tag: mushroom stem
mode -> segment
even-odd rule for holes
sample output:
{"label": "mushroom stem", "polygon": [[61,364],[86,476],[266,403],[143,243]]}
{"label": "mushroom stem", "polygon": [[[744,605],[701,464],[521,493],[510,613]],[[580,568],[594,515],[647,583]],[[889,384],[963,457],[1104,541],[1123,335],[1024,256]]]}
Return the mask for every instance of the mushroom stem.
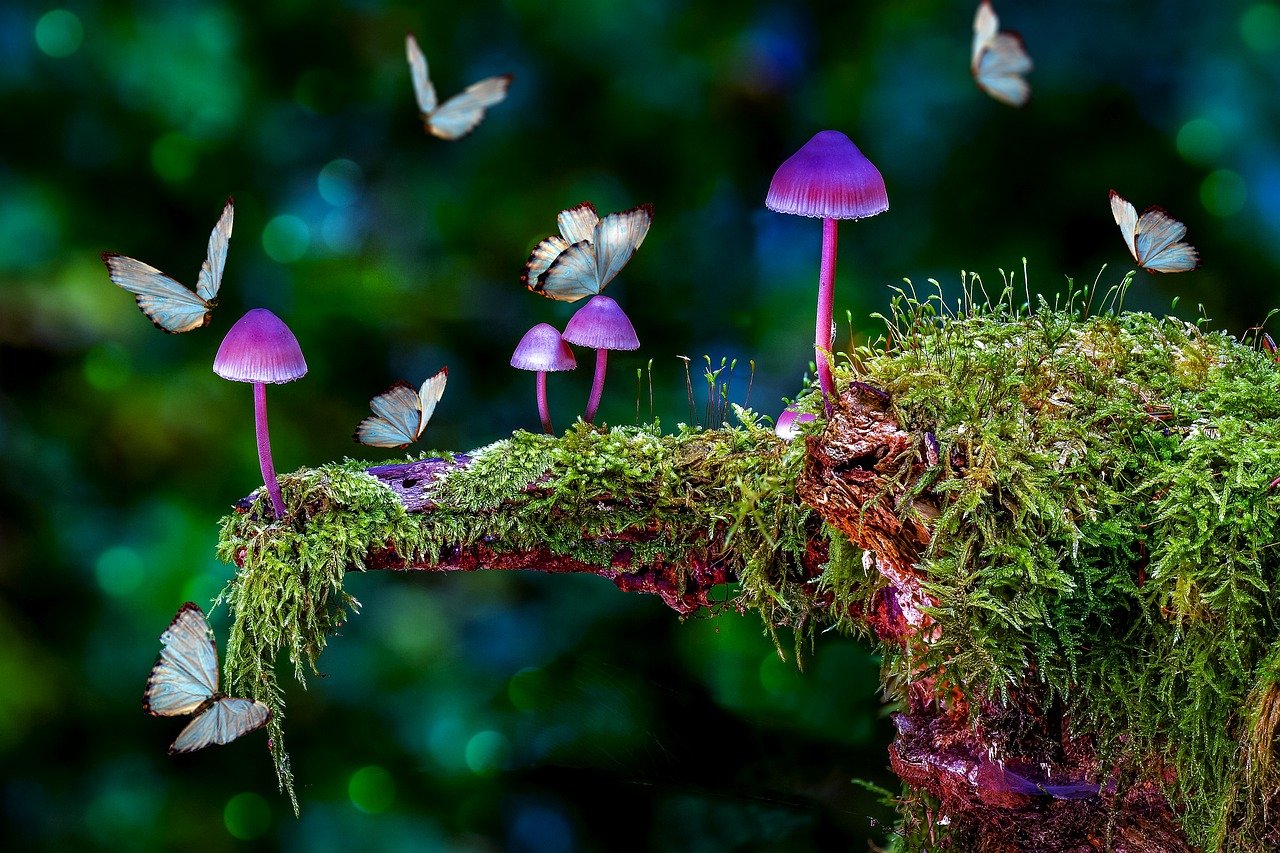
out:
{"label": "mushroom stem", "polygon": [[816,369],[828,414],[831,407],[830,397],[834,392],[830,363],[833,340],[832,328],[835,274],[837,254],[837,219],[823,218],[823,235],[815,336],[815,359]]}
{"label": "mushroom stem", "polygon": [[264,482],[271,499],[276,519],[282,519],[285,513],[285,507],[274,469],[269,442],[265,384],[261,382],[254,382],[254,401],[256,434],[260,467]]}
{"label": "mushroom stem", "polygon": [[585,423],[592,424],[601,400],[603,387],[607,364],[607,349],[601,348],[596,350],[596,361],[593,382],[588,402],[584,414]]}
{"label": "mushroom stem", "polygon": [[550,418],[546,387],[547,379],[547,373],[539,370],[536,374],[536,392],[538,409],[541,419],[544,432],[549,435],[555,434]]}

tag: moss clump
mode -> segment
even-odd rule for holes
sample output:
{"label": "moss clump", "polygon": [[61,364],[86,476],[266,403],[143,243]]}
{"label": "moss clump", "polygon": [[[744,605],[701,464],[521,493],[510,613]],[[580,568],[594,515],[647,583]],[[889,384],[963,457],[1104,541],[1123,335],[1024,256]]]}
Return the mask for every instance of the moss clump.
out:
{"label": "moss clump", "polygon": [[242,566],[218,599],[229,603],[234,620],[225,663],[228,690],[266,702],[273,710],[271,742],[280,782],[297,808],[282,730],[284,701],[274,668],[279,651],[287,651],[299,680],[314,666],[328,638],[359,605],[342,587],[346,571],[364,569],[369,554],[389,547],[413,564],[429,565],[446,549],[480,542],[499,554],[541,549],[604,567],[625,546],[636,569],[657,560],[685,566],[702,553],[716,553],[741,584],[737,605],[759,609],[769,626],[810,624],[814,598],[803,593],[801,561],[816,523],[812,512],[797,500],[794,489],[803,460],[803,447],[781,441],[750,412],[738,409],[738,426],[710,430],[681,426],[674,435],[663,435],[654,427],[598,429],[580,422],[559,438],[522,432],[472,453],[470,462],[442,479],[431,493],[437,509],[410,515],[391,490],[350,460],[280,478],[288,514],[276,523],[263,500],[223,521],[219,556]]}
{"label": "moss clump", "polygon": [[[1078,734],[1091,735],[1105,762],[1131,765],[1157,758],[1172,771],[1167,791],[1193,843],[1213,850],[1277,850],[1277,732],[1280,728],[1280,493],[1266,487],[1280,471],[1280,368],[1256,348],[1176,319],[1115,312],[1089,318],[1079,306],[1016,311],[1007,302],[941,317],[935,304],[903,300],[891,320],[887,346],[860,348],[836,371],[837,381],[864,381],[889,392],[900,425],[937,436],[941,463],[924,471],[905,458],[895,487],[909,498],[929,494],[941,507],[919,569],[935,606],[936,638],[886,649],[885,683],[896,696],[924,675],[970,699],[1038,701],[1065,708]],[[655,427],[596,429],[580,423],[559,438],[522,433],[482,449],[435,487],[438,510],[413,516],[355,461],[281,478],[290,515],[276,524],[261,503],[224,521],[220,556],[244,565],[223,594],[235,617],[226,663],[228,689],[266,701],[277,711],[271,734],[282,785],[291,786],[280,727],[283,702],[273,666],[285,649],[300,677],[356,603],[342,588],[344,574],[387,546],[414,562],[428,564],[445,548],[482,541],[498,552],[543,548],[590,563],[609,561],[618,535],[648,527],[651,537],[626,543],[636,566],[657,559],[686,564],[714,544],[741,581],[739,604],[759,609],[767,625],[854,626],[846,611],[878,594],[884,581],[863,569],[858,549],[834,536],[820,585],[836,606],[821,607],[800,566],[808,543],[825,529],[795,495],[804,443],[784,444],[740,409],[738,425],[709,430],[685,427],[665,436]],[[811,394],[801,403],[814,412],[820,404]]]}
{"label": "moss clump", "polygon": [[[1177,772],[1168,792],[1193,843],[1211,849],[1251,851],[1277,848],[1275,725],[1280,716],[1280,690],[1276,688],[1280,578],[1280,494],[1267,486],[1280,471],[1280,369],[1268,353],[1194,324],[1133,312],[1084,318],[1082,310],[1015,311],[1007,303],[947,317],[905,298],[891,322],[891,347],[859,349],[837,375],[839,381],[861,380],[889,391],[900,424],[936,435],[942,463],[915,482],[899,483],[908,495],[931,491],[943,506],[919,572],[935,601],[936,639],[887,650],[886,682],[900,684],[932,674],[940,690],[955,689],[968,698],[1007,701],[1014,689],[1066,707],[1078,731],[1094,735],[1105,761],[1143,761],[1158,757]],[[876,581],[846,569],[844,598],[866,596]]]}

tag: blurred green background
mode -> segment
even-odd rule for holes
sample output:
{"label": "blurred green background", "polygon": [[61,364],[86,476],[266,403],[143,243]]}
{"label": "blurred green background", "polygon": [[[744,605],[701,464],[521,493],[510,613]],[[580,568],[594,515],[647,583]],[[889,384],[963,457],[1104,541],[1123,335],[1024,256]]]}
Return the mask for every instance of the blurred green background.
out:
{"label": "blurred green background", "polygon": [[[810,355],[820,227],[762,207],[772,170],[819,129],[843,129],[883,171],[892,205],[888,214],[843,226],[836,317],[851,309],[861,337],[902,277],[942,280],[954,296],[960,270],[1030,269],[1033,290],[1119,279],[1132,265],[1106,203],[1112,186],[1141,208],[1157,202],[1186,222],[1205,268],[1183,276],[1138,276],[1127,305],[1195,317],[1200,303],[1215,324],[1240,333],[1280,301],[1280,5],[1274,2],[999,2],[1003,26],[1021,31],[1036,65],[1031,103],[1015,111],[980,93],[967,71],[974,3],[930,1],[678,3],[673,0],[472,3],[322,2],[75,2],[59,6],[18,0],[0,7],[0,766],[0,839],[28,848],[237,848],[569,851],[583,849],[861,849],[888,814],[849,779],[862,776],[890,786],[874,655],[847,638],[821,636],[803,674],[779,658],[754,615],[679,620],[656,599],[625,595],[599,579],[510,575],[351,577],[347,587],[366,605],[321,659],[328,677],[289,688],[288,732],[300,788],[301,820],[276,793],[263,735],[179,759],[165,754],[181,723],[145,717],[138,704],[161,632],[184,599],[207,605],[230,574],[213,556],[218,518],[258,483],[248,387],[219,380],[209,368],[222,334],[248,307],[269,307],[293,327],[312,367],[307,378],[270,391],[275,460],[282,472],[355,454],[382,463],[397,454],[354,447],[349,437],[371,397],[399,377],[416,382],[448,363],[450,386],[422,444],[464,450],[537,424],[531,378],[506,366],[517,339],[535,321],[562,325],[575,308],[527,294],[518,283],[524,257],[564,207],[589,198],[604,212],[652,201],[657,215],[645,245],[608,292],[626,306],[643,341],[640,352],[613,357],[602,417],[613,424],[636,420],[636,370],[653,360],[653,410],[667,425],[690,420],[681,355],[739,358],[733,397],[741,402],[755,360],[750,404],[771,415],[797,390]],[[108,279],[98,253],[119,250],[191,284],[226,196],[238,207],[222,296],[211,329],[163,336]],[[426,137],[415,112],[403,47],[405,31],[417,33],[442,98],[487,74],[514,72],[510,95],[470,137],[453,144]],[[586,397],[590,369],[550,381],[555,421],[565,426]]]}

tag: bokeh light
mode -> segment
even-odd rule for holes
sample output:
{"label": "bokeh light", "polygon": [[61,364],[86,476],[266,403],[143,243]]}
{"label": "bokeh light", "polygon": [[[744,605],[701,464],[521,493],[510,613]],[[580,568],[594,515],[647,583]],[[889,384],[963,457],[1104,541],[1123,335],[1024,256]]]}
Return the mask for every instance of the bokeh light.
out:
{"label": "bokeh light", "polygon": [[389,772],[380,766],[370,765],[359,769],[352,774],[348,783],[348,795],[351,802],[357,809],[367,814],[379,814],[390,809],[396,799],[396,788],[394,780]]}
{"label": "bokeh light", "polygon": [[272,823],[272,813],[269,805],[262,796],[254,792],[242,792],[230,798],[227,802],[223,813],[224,823],[228,833],[238,840],[246,841],[260,838],[268,832]]}
{"label": "bokeh light", "polygon": [[310,243],[310,230],[305,222],[300,218],[291,214],[282,214],[272,218],[265,226],[262,233],[262,244],[265,252],[271,259],[281,263],[292,263],[304,257]]}
{"label": "bokeh light", "polygon": [[51,58],[66,58],[76,53],[81,45],[84,33],[83,25],[80,20],[73,12],[63,9],[56,9],[47,12],[40,17],[35,28],[35,40],[40,49]]}

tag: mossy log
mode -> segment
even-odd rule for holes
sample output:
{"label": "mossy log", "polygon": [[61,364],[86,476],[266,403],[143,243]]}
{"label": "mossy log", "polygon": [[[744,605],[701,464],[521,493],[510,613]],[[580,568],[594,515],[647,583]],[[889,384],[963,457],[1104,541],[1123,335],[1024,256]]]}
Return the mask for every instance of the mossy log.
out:
{"label": "mossy log", "polygon": [[[624,590],[655,593],[681,615],[711,604],[713,587],[734,583],[738,608],[759,610],[767,626],[792,628],[800,642],[831,626],[876,641],[885,655],[884,684],[898,707],[889,761],[902,780],[900,849],[983,851],[1259,851],[1280,849],[1280,787],[1276,733],[1280,718],[1280,494],[1267,487],[1280,470],[1280,368],[1260,348],[1171,319],[1132,313],[1084,319],[1079,311],[1014,312],[996,308],[938,321],[916,308],[896,319],[889,348],[859,350],[836,370],[839,392],[832,411],[796,442],[781,441],[749,411],[737,410],[738,426],[662,434],[654,427],[599,429],[580,423],[559,438],[521,433],[479,450],[369,468],[350,461],[281,478],[290,515],[275,523],[260,495],[225,520],[220,554],[239,568],[224,594],[235,617],[226,659],[230,688],[281,707],[274,660],[286,648],[300,677],[356,602],[341,587],[347,571],[520,569],[598,574]],[[291,786],[278,715],[272,739],[282,783]],[[823,403],[812,394],[801,402],[817,414]]]}

